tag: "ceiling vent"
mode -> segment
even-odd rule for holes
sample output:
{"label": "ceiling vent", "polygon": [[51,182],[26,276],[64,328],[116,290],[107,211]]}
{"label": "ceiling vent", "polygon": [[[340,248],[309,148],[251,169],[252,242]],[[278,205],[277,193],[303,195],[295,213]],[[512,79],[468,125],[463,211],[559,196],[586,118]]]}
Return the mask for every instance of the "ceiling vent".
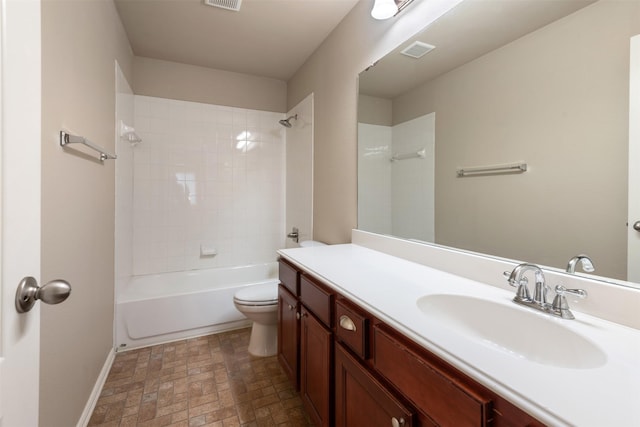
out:
{"label": "ceiling vent", "polygon": [[204,4],[206,5],[234,11],[239,11],[241,6],[242,0],[204,0]]}
{"label": "ceiling vent", "polygon": [[435,46],[425,43],[419,41],[416,41],[409,46],[400,52],[405,55],[416,59],[421,57],[435,48]]}

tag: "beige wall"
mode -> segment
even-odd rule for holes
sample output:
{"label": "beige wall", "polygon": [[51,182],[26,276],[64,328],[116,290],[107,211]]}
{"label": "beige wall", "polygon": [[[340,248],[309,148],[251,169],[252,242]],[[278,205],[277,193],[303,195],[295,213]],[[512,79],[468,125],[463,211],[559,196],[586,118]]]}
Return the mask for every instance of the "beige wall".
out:
{"label": "beige wall", "polygon": [[[548,265],[563,266],[571,256],[585,252],[593,258],[599,275],[626,278],[626,246],[629,38],[640,31],[640,3],[603,1],[593,5],[444,75],[418,89],[393,101],[394,123],[436,111],[436,243]],[[526,160],[530,170],[520,175],[456,178],[455,171],[458,167],[509,163]]]}
{"label": "beige wall", "polygon": [[286,83],[280,80],[189,65],[141,57],[134,57],[133,88],[135,94],[180,100],[275,112],[286,112]]}
{"label": "beige wall", "polygon": [[71,297],[60,306],[42,305],[41,342],[40,424],[44,426],[71,426],[77,423],[113,344],[114,276],[114,161],[96,162],[94,153],[83,156],[63,151],[58,144],[58,132],[62,128],[86,137],[113,152],[115,139],[115,59],[119,62],[125,74],[131,78],[132,53],[112,0],[74,1],[44,0],[42,7],[42,282],[65,277],[72,285]]}
{"label": "beige wall", "polygon": [[427,17],[440,13],[442,5],[437,1],[416,2],[396,18],[385,21],[376,21],[370,17],[371,2],[361,0],[290,80],[287,87],[287,104],[290,109],[310,93],[314,93],[315,110],[314,147],[314,239],[334,244],[350,241],[351,229],[356,227],[357,215],[357,75],[369,65],[428,24]]}
{"label": "beige wall", "polygon": [[393,104],[392,100],[366,95],[360,94],[358,100],[358,123],[362,123],[385,126],[392,126],[393,112]]}

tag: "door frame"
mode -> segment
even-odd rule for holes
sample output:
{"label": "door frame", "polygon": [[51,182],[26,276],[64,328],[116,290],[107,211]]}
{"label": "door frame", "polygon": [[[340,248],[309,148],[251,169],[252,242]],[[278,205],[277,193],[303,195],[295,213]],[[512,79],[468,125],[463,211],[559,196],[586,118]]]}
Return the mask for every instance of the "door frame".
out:
{"label": "door frame", "polygon": [[629,110],[628,187],[628,193],[627,246],[627,281],[636,283],[640,283],[640,232],[633,229],[633,225],[636,221],[640,221],[640,107],[640,34],[630,38]]}
{"label": "door frame", "polygon": [[39,303],[28,313],[18,314],[15,308],[15,294],[19,281],[26,276],[40,277],[41,181],[41,5],[40,0],[0,0],[1,9],[0,56],[1,142],[1,198],[2,220],[0,233],[2,250],[1,271],[1,337],[0,356],[3,360],[0,381],[0,427],[37,426],[39,415],[40,310]]}

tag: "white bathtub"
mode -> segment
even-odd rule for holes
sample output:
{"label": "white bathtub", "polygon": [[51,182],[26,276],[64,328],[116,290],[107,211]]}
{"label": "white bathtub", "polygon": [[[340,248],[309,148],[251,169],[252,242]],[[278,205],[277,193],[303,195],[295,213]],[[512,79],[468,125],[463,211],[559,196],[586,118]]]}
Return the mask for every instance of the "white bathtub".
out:
{"label": "white bathtub", "polygon": [[116,297],[116,348],[120,350],[151,345],[247,326],[251,323],[233,305],[233,296],[239,288],[261,283],[277,282],[278,266],[276,262],[239,267],[212,269],[139,276],[133,276]]}

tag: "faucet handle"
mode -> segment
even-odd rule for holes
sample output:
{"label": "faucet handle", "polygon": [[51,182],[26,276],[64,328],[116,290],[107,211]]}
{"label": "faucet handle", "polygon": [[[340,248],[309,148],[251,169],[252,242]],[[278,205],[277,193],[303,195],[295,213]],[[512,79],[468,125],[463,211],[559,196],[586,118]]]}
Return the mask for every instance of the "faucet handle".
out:
{"label": "faucet handle", "polygon": [[528,279],[523,276],[517,283],[512,277],[512,272],[504,271],[503,276],[507,278],[510,285],[514,287],[517,287],[515,300],[520,301],[531,301],[531,296],[528,287]]}
{"label": "faucet handle", "polygon": [[556,294],[561,295],[570,294],[579,298],[582,299],[586,298],[588,295],[587,291],[582,289],[568,289],[565,287],[561,285],[556,285],[555,290]]}
{"label": "faucet handle", "polygon": [[556,295],[553,301],[552,306],[552,311],[556,313],[561,317],[565,319],[573,319],[575,318],[570,309],[568,303],[566,299],[566,294],[570,294],[579,298],[583,299],[588,296],[587,291],[580,289],[568,289],[561,285],[557,285],[555,288]]}
{"label": "faucet handle", "polygon": [[514,287],[517,287],[524,284],[524,285],[528,284],[528,280],[526,277],[522,276],[519,281],[516,281],[516,278],[513,272],[509,271],[505,271],[504,270],[503,275],[507,280],[510,285]]}

